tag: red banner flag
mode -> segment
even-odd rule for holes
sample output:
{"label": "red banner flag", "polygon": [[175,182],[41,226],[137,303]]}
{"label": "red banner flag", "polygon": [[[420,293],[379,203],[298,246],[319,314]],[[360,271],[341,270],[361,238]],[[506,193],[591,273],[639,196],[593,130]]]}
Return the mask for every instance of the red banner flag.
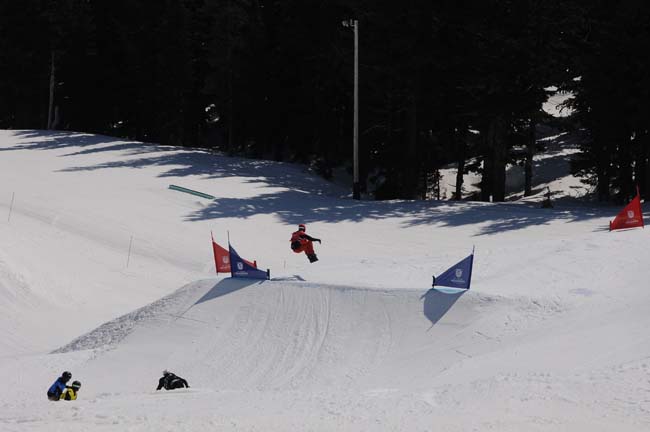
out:
{"label": "red banner flag", "polygon": [[216,270],[217,274],[221,272],[222,273],[227,273],[231,271],[230,264],[229,251],[225,249],[216,243],[212,237],[212,243]]}
{"label": "red banner flag", "polygon": [[[211,232],[212,244],[216,270],[217,274],[220,273],[231,273],[230,259],[230,255],[228,250],[222,247],[214,241],[214,239]],[[245,260],[244,261],[248,264],[256,268],[257,268],[256,260],[252,262]]]}
{"label": "red banner flag", "polygon": [[624,229],[638,227],[644,227],[643,215],[641,207],[640,195],[637,187],[637,195],[616,217],[612,222],[611,220],[609,227],[610,231],[618,229]]}

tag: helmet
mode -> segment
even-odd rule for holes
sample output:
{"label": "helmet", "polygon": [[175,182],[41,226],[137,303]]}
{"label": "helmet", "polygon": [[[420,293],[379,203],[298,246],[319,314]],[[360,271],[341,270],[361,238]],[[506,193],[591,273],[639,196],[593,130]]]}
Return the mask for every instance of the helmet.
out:
{"label": "helmet", "polygon": [[81,384],[80,382],[75,380],[75,381],[72,382],[71,387],[75,390],[79,390],[80,386],[81,388]]}
{"label": "helmet", "polygon": [[171,374],[168,370],[164,370],[163,372],[163,376],[166,376]]}
{"label": "helmet", "polygon": [[299,231],[306,231],[306,226],[303,224],[299,224],[298,227]]}
{"label": "helmet", "polygon": [[62,376],[63,379],[67,381],[70,379],[71,379],[72,375],[71,372],[67,371],[64,371],[61,376]]}

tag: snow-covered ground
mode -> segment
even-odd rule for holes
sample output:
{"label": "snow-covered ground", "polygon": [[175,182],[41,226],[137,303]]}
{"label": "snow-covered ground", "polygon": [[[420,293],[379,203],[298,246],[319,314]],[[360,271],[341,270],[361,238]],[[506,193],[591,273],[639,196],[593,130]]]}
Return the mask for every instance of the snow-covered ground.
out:
{"label": "snow-covered ground", "polygon": [[[650,231],[641,229],[609,233],[606,227],[619,208],[571,206],[562,201],[553,209],[540,209],[538,203],[354,202],[347,197],[348,192],[315,177],[300,166],[217,156],[201,151],[142,144],[96,135],[35,131],[0,131],[0,379],[4,391],[0,403],[0,431],[483,431],[645,431],[650,429],[650,267],[646,264]],[[224,246],[228,235],[240,254],[271,270],[272,281],[240,281],[214,274],[209,232]],[[461,295],[429,290],[431,278],[468,254],[476,246],[472,290]],[[309,233],[324,240],[316,248],[321,261],[313,264],[290,251],[288,239],[298,223],[306,223]],[[83,383],[77,402],[47,402],[45,390],[64,369]],[[170,369],[190,381],[190,389],[155,392],[162,369]],[[540,171],[535,183],[560,189],[577,184],[571,177],[548,178]],[[558,163],[573,150],[558,148],[537,156],[540,168],[550,156]],[[214,201],[168,189],[171,183],[215,196]]]}

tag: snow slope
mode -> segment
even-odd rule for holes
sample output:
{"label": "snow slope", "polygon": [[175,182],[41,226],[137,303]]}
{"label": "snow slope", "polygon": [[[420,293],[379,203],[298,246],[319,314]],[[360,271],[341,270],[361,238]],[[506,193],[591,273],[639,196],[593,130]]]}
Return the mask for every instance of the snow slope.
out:
{"label": "snow slope", "polygon": [[[650,270],[646,264],[648,230],[608,233],[607,223],[619,209],[576,206],[542,209],[532,203],[353,202],[344,191],[311,175],[299,166],[225,157],[200,151],[129,142],[96,135],[34,131],[0,131],[0,378],[10,396],[0,399],[0,431],[160,431],[414,430],[587,431],[645,431],[650,427],[650,294],[646,288]],[[242,281],[214,275],[209,238],[213,230],[217,241],[226,245],[226,229],[240,254],[271,270],[272,281]],[[473,287],[462,295],[428,290],[432,274],[441,272],[470,252],[476,246]],[[307,222],[308,232],[324,240],[317,250],[321,260],[314,264],[288,250],[288,238],[297,223]],[[51,404],[44,391],[64,368],[83,383],[79,401]],[[161,371],[167,367],[189,380],[192,388],[171,392],[154,392]],[[167,189],[172,183],[216,196],[209,200]]]}

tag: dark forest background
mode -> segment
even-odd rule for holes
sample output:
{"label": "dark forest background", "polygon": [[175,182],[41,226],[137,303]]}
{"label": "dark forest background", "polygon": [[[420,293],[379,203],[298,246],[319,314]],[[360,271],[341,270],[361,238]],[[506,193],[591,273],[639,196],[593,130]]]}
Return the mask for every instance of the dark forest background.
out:
{"label": "dark forest background", "polygon": [[[482,175],[480,199],[505,200],[506,164],[518,163],[526,167],[525,193],[530,195],[537,126],[544,124],[581,133],[583,150],[573,162],[573,171],[594,185],[598,200],[626,200],[638,184],[646,197],[650,188],[650,2],[639,0],[484,0],[478,1],[388,0],[0,0],[0,128],[77,130],[178,146],[215,148],[226,153],[309,164],[321,175],[331,178],[334,168],[351,168],[352,148],[353,32],[340,23],[349,18],[359,19],[360,97],[360,159],[362,187],[371,184],[376,199],[428,197],[440,167],[456,161],[463,171],[476,170]],[[540,110],[551,86],[573,93],[571,117],[558,120]]]}

